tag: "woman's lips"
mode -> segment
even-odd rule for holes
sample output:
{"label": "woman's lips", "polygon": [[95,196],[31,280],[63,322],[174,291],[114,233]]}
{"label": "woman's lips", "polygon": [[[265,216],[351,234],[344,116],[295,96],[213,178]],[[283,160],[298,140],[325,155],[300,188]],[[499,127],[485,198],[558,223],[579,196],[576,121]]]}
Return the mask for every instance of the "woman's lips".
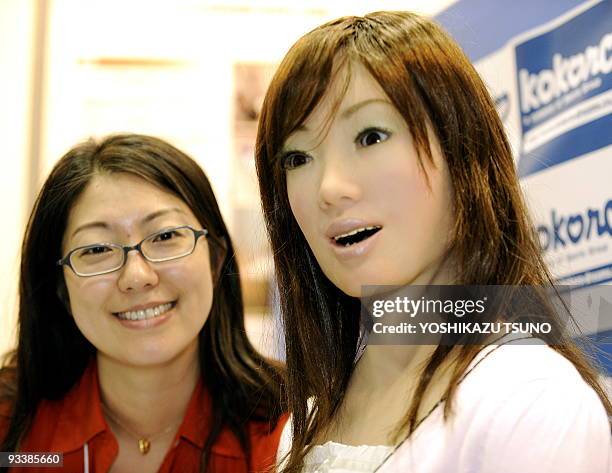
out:
{"label": "woman's lips", "polygon": [[333,221],[327,228],[325,232],[325,236],[331,239],[334,239],[339,236],[349,234],[355,230],[378,227],[383,228],[380,223],[357,218],[345,218]]}
{"label": "woman's lips", "polygon": [[333,240],[337,245],[346,247],[360,242],[372,236],[379,231],[383,227],[379,226],[370,226],[358,228],[349,232],[339,235],[333,238]]}
{"label": "woman's lips", "polygon": [[154,327],[162,324],[170,318],[175,312],[177,301],[172,301],[172,302],[150,306],[145,309],[141,309],[117,313],[113,313],[117,320],[125,327],[137,329]]}
{"label": "woman's lips", "polygon": [[171,301],[172,302],[151,304],[143,306],[138,306],[126,311],[114,313],[117,317],[123,320],[141,320],[153,318],[162,315],[174,306],[175,302]]}
{"label": "woman's lips", "polygon": [[378,231],[370,236],[358,242],[348,245],[342,245],[337,243],[335,239],[328,239],[330,245],[337,258],[341,260],[348,260],[361,257],[367,254],[375,244],[379,238],[379,237],[382,232],[382,227]]}

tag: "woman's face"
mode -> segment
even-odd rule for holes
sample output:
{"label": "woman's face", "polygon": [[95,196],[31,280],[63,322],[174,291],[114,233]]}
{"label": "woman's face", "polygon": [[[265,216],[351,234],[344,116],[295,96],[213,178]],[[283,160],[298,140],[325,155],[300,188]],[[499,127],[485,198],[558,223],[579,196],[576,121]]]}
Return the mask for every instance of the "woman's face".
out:
{"label": "woman's face", "polygon": [[362,285],[399,285],[441,283],[449,281],[448,271],[442,259],[448,246],[452,219],[452,195],[448,169],[434,134],[429,133],[433,156],[433,165],[425,155],[422,160],[426,175],[421,170],[412,137],[404,120],[378,84],[361,64],[353,64],[349,87],[334,115],[334,108],[343,82],[341,77],[331,86],[328,94],[302,126],[285,141],[282,158],[286,173],[288,197],[293,214],[324,273],[342,291],[351,296],[360,296]]}
{"label": "woman's face", "polygon": [[[213,289],[207,240],[200,237],[192,254],[175,260],[156,263],[147,262],[137,251],[130,251],[125,265],[117,271],[102,275],[80,278],[68,266],[63,267],[72,315],[81,332],[97,349],[99,354],[127,364],[145,366],[166,363],[187,352],[197,353],[197,337],[207,318],[212,304]],[[176,196],[142,179],[129,174],[114,174],[95,176],[71,209],[63,241],[63,255],[75,247],[98,243],[114,243],[124,245],[134,245],[153,233],[169,227],[188,225],[199,231],[202,227],[188,206]],[[152,318],[141,320],[124,320],[145,309]]]}

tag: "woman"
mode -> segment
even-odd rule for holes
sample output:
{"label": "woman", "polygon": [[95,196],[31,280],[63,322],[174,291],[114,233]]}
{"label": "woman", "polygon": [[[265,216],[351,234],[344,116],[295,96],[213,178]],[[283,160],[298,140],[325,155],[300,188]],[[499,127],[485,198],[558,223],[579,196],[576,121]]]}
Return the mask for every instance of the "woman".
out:
{"label": "woman", "polygon": [[[512,155],[500,121],[485,86],[458,46],[434,22],[409,13],[379,12],[360,17],[346,17],[324,24],[299,39],[283,60],[271,82],[263,105],[256,146],[256,163],[264,211],[275,260],[286,339],[288,409],[292,412],[292,442],[282,464],[283,471],[357,472],[368,471],[452,472],[541,472],[604,473],[608,464],[610,433],[607,417],[612,409],[594,371],[574,343],[564,336],[551,347],[526,340],[509,342],[484,336],[464,345],[367,346],[361,354],[360,297],[364,286],[470,285],[541,286],[551,282],[530,223],[515,172]],[[552,311],[545,314],[553,326],[560,327]]]}
{"label": "woman", "polygon": [[239,277],[232,244],[208,180],[199,166],[189,157],[161,139],[137,135],[120,135],[75,146],[57,163],[42,188],[29,221],[22,249],[18,348],[2,372],[4,422],[0,426],[1,451],[63,453],[63,471],[119,472],[264,471],[273,465],[280,429],[280,369],[258,354],[246,337]]}

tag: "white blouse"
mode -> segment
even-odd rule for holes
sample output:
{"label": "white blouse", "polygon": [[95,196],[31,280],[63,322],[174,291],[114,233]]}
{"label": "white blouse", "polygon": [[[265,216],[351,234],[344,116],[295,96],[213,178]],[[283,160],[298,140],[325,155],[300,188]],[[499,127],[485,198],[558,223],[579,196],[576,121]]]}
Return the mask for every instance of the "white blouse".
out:
{"label": "white blouse", "polygon": [[[458,387],[452,415],[446,423],[443,418],[443,404],[439,405],[418,427],[411,437],[395,447],[383,446],[350,446],[331,442],[314,447],[305,458],[304,472],[333,473],[397,472],[422,473],[612,473],[612,449],[610,424],[604,408],[596,394],[584,381],[571,363],[561,355],[541,343],[526,345],[519,343],[485,348],[472,363],[473,369]],[[285,427],[279,447],[279,461],[290,449],[290,421]]]}

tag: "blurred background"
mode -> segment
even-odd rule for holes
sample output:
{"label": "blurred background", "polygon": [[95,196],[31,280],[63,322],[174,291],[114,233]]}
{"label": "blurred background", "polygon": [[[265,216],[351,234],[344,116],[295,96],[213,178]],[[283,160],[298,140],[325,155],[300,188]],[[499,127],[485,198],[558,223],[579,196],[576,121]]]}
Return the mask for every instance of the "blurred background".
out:
{"label": "blurred background", "polygon": [[125,131],[156,135],[169,141],[195,158],[208,174],[237,249],[247,303],[247,328],[255,344],[265,353],[275,354],[277,345],[268,314],[271,268],[261,214],[253,158],[253,146],[260,105],[273,69],[296,39],[314,27],[335,17],[385,9],[408,9],[432,16],[451,5],[454,0],[300,0],[0,0],[0,136],[1,149],[0,194],[4,221],[0,249],[0,354],[14,346],[20,242],[35,196],[54,163],[74,144],[89,138]]}
{"label": "blurred background", "polygon": [[264,93],[274,69],[294,41],[315,26],[333,18],[389,9],[410,10],[434,17],[454,36],[482,75],[497,106],[515,154],[519,174],[546,259],[560,283],[586,289],[598,285],[608,286],[601,297],[588,293],[580,314],[583,331],[600,344],[603,370],[612,375],[612,73],[612,0],[252,0],[0,0],[0,195],[4,221],[0,249],[0,354],[14,346],[20,242],[35,196],[54,163],[72,146],[84,139],[120,132],[135,132],[160,136],[190,154],[204,169],[212,183],[224,217],[232,233],[242,274],[247,310],[247,329],[256,346],[267,355],[280,356],[281,349],[274,331],[275,314],[271,314],[272,270],[260,208],[253,156],[257,120]]}

